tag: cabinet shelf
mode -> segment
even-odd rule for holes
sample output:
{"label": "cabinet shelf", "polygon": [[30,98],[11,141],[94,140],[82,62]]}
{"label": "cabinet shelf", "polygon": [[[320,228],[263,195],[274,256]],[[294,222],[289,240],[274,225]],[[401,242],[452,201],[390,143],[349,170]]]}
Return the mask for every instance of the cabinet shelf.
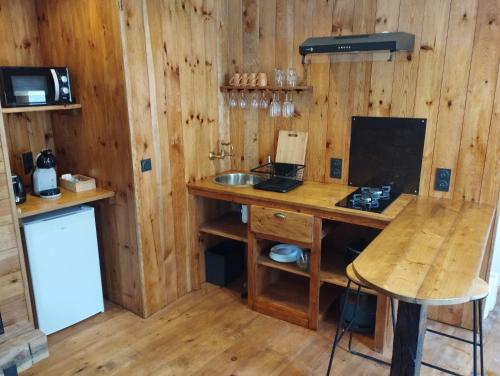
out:
{"label": "cabinet shelf", "polygon": [[[322,258],[320,274],[320,281],[326,283],[342,287],[346,287],[348,283],[348,279],[345,273],[346,267],[345,263],[343,259],[340,255],[332,253],[332,254],[323,251]],[[376,295],[377,294],[374,290],[363,288],[362,291],[368,293]]]}
{"label": "cabinet shelf", "polygon": [[27,106],[23,107],[5,108],[1,108],[1,112],[5,114],[17,113],[30,112],[53,111],[69,110],[73,110],[82,108],[82,104],[70,104],[66,105],[59,105],[37,106]]}
{"label": "cabinet shelf", "polygon": [[224,85],[220,88],[222,92],[237,91],[269,91],[267,92],[282,91],[298,92],[307,91],[312,91],[313,87],[305,85],[301,85],[290,87],[292,86],[276,86],[254,87],[250,87],[248,86],[244,87],[240,87],[228,85]]}
{"label": "cabinet shelf", "polygon": [[199,231],[203,233],[214,235],[239,241],[246,243],[248,241],[247,236],[247,225],[241,222],[241,214],[237,212],[229,212],[220,217],[210,220],[204,223],[199,227]]}
{"label": "cabinet shelf", "polygon": [[295,263],[283,263],[277,262],[264,255],[260,255],[257,259],[257,263],[271,268],[280,270],[299,275],[306,277],[310,276],[309,272],[299,268]]}
{"label": "cabinet shelf", "polygon": [[271,305],[275,305],[287,307],[297,312],[299,312],[307,316],[309,309],[309,281],[305,278],[287,273],[280,273],[279,278],[274,282],[268,285],[261,293],[257,299],[261,301],[266,301]]}

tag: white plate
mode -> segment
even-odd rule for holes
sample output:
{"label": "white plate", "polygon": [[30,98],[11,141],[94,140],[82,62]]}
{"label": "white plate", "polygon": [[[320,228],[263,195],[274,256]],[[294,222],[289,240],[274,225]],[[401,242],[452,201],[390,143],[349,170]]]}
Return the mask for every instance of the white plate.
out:
{"label": "white plate", "polygon": [[275,261],[284,263],[289,262],[296,262],[297,258],[302,250],[301,248],[291,244],[277,244],[271,248],[269,255],[270,258]]}

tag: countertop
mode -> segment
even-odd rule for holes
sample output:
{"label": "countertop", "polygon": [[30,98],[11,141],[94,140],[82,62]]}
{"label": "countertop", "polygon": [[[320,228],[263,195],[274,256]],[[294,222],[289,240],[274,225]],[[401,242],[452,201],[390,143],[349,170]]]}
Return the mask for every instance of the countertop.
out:
{"label": "countertop", "polygon": [[35,196],[30,193],[27,196],[27,200],[23,204],[17,205],[18,218],[25,218],[34,215],[45,213],[56,210],[86,203],[103,199],[114,197],[114,192],[100,188],[95,189],[78,193],[67,190],[61,187],[59,187],[62,194],[60,198],[52,200],[45,199]]}
{"label": "countertop", "polygon": [[407,302],[434,305],[457,304],[469,301],[474,280],[479,274],[491,231],[496,209],[490,205],[440,198],[418,197],[404,193],[381,214],[338,207],[334,205],[356,188],[343,185],[305,181],[303,185],[288,193],[278,193],[259,190],[249,187],[232,187],[214,183],[211,178],[188,184],[190,194],[244,204],[254,204],[293,209],[323,218],[377,227],[383,230],[355,261],[353,266],[356,274],[361,280],[374,289]]}
{"label": "countertop", "polygon": [[496,210],[493,206],[447,199],[419,197],[406,207],[396,219],[377,237],[369,245],[353,263],[355,274],[370,287],[383,293],[409,303],[437,305],[460,304],[471,300],[475,279],[479,274],[483,259],[488,243]]}
{"label": "countertop", "polygon": [[400,195],[383,213],[377,213],[350,209],[335,206],[336,203],[355,190],[355,187],[331,183],[323,183],[307,181],[297,188],[287,193],[279,193],[255,189],[251,187],[234,187],[214,183],[212,177],[203,180],[188,184],[189,192],[194,195],[229,201],[241,204],[254,204],[267,205],[273,207],[288,208],[315,215],[322,218],[336,220],[340,220],[351,223],[357,223],[379,228],[384,228],[403,210],[405,206],[415,199],[414,195],[404,194]]}

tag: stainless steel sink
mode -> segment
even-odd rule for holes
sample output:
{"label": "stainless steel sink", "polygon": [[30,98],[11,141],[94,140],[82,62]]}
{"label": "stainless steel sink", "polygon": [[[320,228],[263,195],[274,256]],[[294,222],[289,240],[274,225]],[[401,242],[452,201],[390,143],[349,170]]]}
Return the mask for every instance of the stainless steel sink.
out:
{"label": "stainless steel sink", "polygon": [[225,173],[214,177],[213,181],[218,184],[224,185],[235,186],[252,186],[264,180],[264,178],[260,176],[255,174],[243,173]]}

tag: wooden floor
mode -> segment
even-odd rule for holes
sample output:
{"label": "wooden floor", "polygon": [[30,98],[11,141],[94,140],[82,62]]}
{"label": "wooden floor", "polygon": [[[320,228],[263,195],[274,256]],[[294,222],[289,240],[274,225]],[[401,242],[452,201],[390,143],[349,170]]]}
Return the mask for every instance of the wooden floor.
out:
{"label": "wooden floor", "polygon": [[[113,304],[108,304],[106,312],[49,337],[50,356],[21,375],[238,375],[325,375],[334,325],[325,325],[322,331],[316,332],[256,313],[246,307],[235,292],[206,284],[202,289],[185,297],[145,321]],[[470,374],[472,361],[469,346],[428,334],[425,343],[424,359],[444,365],[464,374]],[[334,375],[388,375],[388,368],[349,354],[341,348],[335,356]],[[500,369],[500,306],[495,310],[485,323],[488,334],[486,338],[486,359],[488,375],[497,375]],[[368,351],[362,341],[356,340],[354,346],[359,350]],[[424,368],[421,375],[438,375],[441,373]],[[467,331],[448,329],[449,333],[471,335]],[[442,325],[433,325],[442,329]]]}

